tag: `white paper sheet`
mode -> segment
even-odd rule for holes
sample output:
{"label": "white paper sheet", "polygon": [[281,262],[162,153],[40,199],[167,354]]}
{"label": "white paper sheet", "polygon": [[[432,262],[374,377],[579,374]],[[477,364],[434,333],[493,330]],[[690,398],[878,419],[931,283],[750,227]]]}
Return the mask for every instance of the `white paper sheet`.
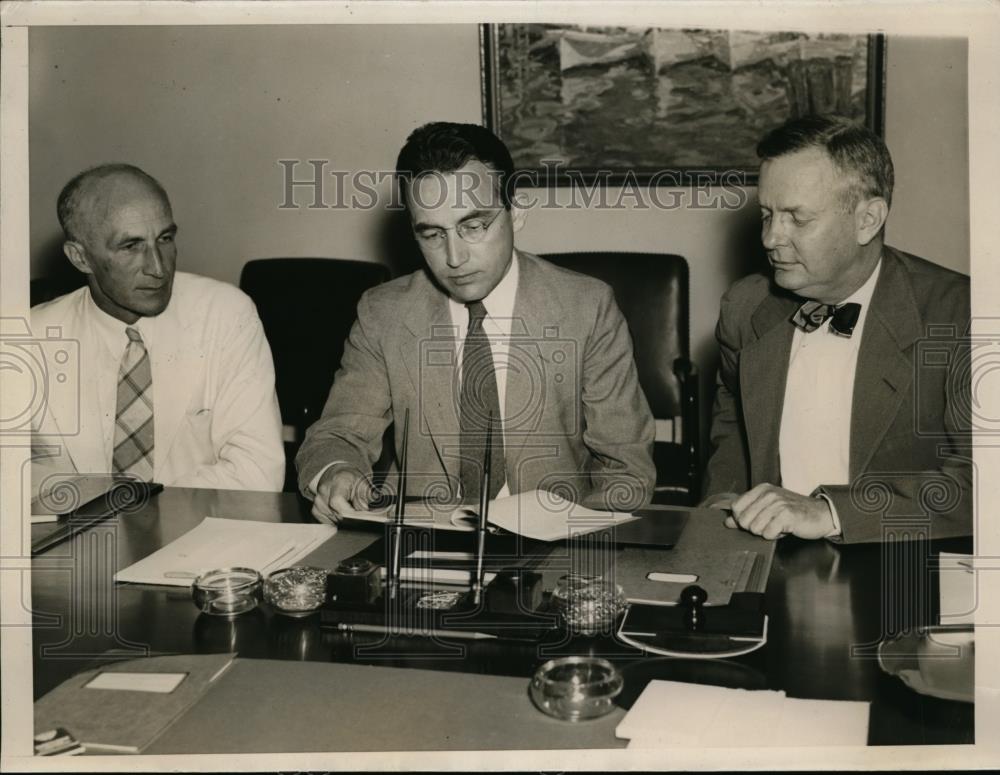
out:
{"label": "white paper sheet", "polygon": [[146,673],[124,672],[101,672],[83,687],[89,689],[132,691],[137,691],[159,693],[171,693],[186,677],[188,673]]}
{"label": "white paper sheet", "polygon": [[[489,523],[525,537],[545,541],[554,541],[599,530],[614,525],[624,524],[639,518],[627,513],[599,511],[586,508],[548,491],[532,490],[491,500],[489,510]],[[407,503],[405,520],[407,525],[457,531],[473,531],[477,525],[476,509],[466,506],[455,508],[433,508],[424,502]],[[393,508],[389,507],[381,510],[343,512],[344,517],[383,524],[393,519]]]}
{"label": "white paper sheet", "polygon": [[586,508],[549,491],[531,490],[491,501],[489,516],[489,523],[529,538],[546,541],[554,541],[592,532],[614,525],[624,524],[639,518],[627,513],[599,511]]}
{"label": "white paper sheet", "polygon": [[973,624],[976,605],[976,577],[973,568],[974,559],[971,555],[941,552],[939,556],[940,620],[941,624]]}
{"label": "white paper sheet", "polygon": [[179,538],[145,558],[115,574],[115,581],[162,585],[189,586],[197,575],[209,570],[232,567],[247,567],[257,570],[264,576],[275,570],[295,564],[336,533],[336,527],[322,524],[300,524],[261,522],[209,517]]}
{"label": "white paper sheet", "polygon": [[[476,530],[475,514],[460,508],[456,509],[450,506],[438,508],[433,508],[426,502],[415,501],[405,504],[405,521],[408,526],[454,531],[468,532]],[[366,511],[347,511],[340,515],[345,518],[380,524],[391,522],[394,518],[394,507],[390,506],[381,509]]]}
{"label": "white paper sheet", "polygon": [[869,703],[861,702],[792,699],[777,691],[751,691],[669,681],[651,681],[616,730],[616,737],[630,740],[629,748],[814,746],[867,745]]}

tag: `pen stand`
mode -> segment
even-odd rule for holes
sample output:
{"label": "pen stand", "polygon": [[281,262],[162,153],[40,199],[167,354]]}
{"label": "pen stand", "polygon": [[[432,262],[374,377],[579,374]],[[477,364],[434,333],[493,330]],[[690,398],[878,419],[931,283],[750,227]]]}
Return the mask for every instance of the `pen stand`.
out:
{"label": "pen stand", "polygon": [[542,575],[533,571],[522,569],[504,569],[499,572],[487,586],[485,592],[485,608],[489,613],[515,614],[536,611],[541,604],[543,596]]}

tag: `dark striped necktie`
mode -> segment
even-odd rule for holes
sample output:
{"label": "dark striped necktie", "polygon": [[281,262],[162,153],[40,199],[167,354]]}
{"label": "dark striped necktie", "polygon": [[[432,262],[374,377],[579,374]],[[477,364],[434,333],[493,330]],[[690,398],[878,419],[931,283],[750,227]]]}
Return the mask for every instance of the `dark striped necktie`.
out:
{"label": "dark striped necktie", "polygon": [[151,366],[148,354],[138,330],[128,326],[126,330],[129,340],[121,362],[118,381],[115,435],[112,469],[114,473],[128,473],[150,482],[153,477],[154,423],[153,411]]}
{"label": "dark striped necktie", "polygon": [[481,301],[466,304],[470,316],[468,331],[463,348],[461,389],[460,430],[461,454],[460,475],[463,503],[478,503],[486,440],[486,432],[493,417],[490,451],[490,499],[495,498],[505,482],[504,444],[496,374],[491,347],[483,328],[486,309]]}

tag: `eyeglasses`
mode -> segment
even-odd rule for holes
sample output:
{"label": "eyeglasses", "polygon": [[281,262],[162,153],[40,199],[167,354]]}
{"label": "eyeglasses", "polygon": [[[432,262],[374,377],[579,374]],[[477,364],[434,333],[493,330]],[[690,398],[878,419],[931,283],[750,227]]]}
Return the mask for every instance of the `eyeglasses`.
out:
{"label": "eyeglasses", "polygon": [[467,243],[474,244],[482,242],[491,226],[499,217],[503,210],[496,211],[490,219],[474,218],[461,222],[455,227],[431,227],[415,230],[415,236],[421,244],[430,249],[439,249],[444,246],[446,239],[445,233],[453,228],[461,239]]}

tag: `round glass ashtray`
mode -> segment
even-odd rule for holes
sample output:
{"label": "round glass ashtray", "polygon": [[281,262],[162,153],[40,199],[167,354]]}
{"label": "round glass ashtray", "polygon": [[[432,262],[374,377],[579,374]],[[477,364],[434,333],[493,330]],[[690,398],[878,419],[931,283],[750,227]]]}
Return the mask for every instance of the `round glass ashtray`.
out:
{"label": "round glass ashtray", "polygon": [[316,567],[289,567],[269,574],[264,584],[264,599],[276,612],[290,616],[305,616],[317,610],[327,600],[328,570]]}
{"label": "round glass ashtray", "polygon": [[599,575],[586,575],[573,573],[560,577],[551,595],[551,603],[555,611],[559,613],[567,629],[576,634],[588,636],[613,632],[614,623],[627,605],[627,599],[622,587]]}
{"label": "round glass ashtray", "polygon": [[192,596],[195,603],[201,611],[208,614],[228,616],[240,614],[255,609],[260,598],[262,582],[261,574],[252,568],[234,567],[208,571],[197,577],[192,584]]}
{"label": "round glass ashtray", "polygon": [[614,710],[614,700],[623,689],[623,679],[621,673],[608,661],[602,658],[573,656],[551,660],[542,665],[533,676],[530,686],[530,696],[536,707],[548,715],[567,721],[578,721],[600,717]]}

